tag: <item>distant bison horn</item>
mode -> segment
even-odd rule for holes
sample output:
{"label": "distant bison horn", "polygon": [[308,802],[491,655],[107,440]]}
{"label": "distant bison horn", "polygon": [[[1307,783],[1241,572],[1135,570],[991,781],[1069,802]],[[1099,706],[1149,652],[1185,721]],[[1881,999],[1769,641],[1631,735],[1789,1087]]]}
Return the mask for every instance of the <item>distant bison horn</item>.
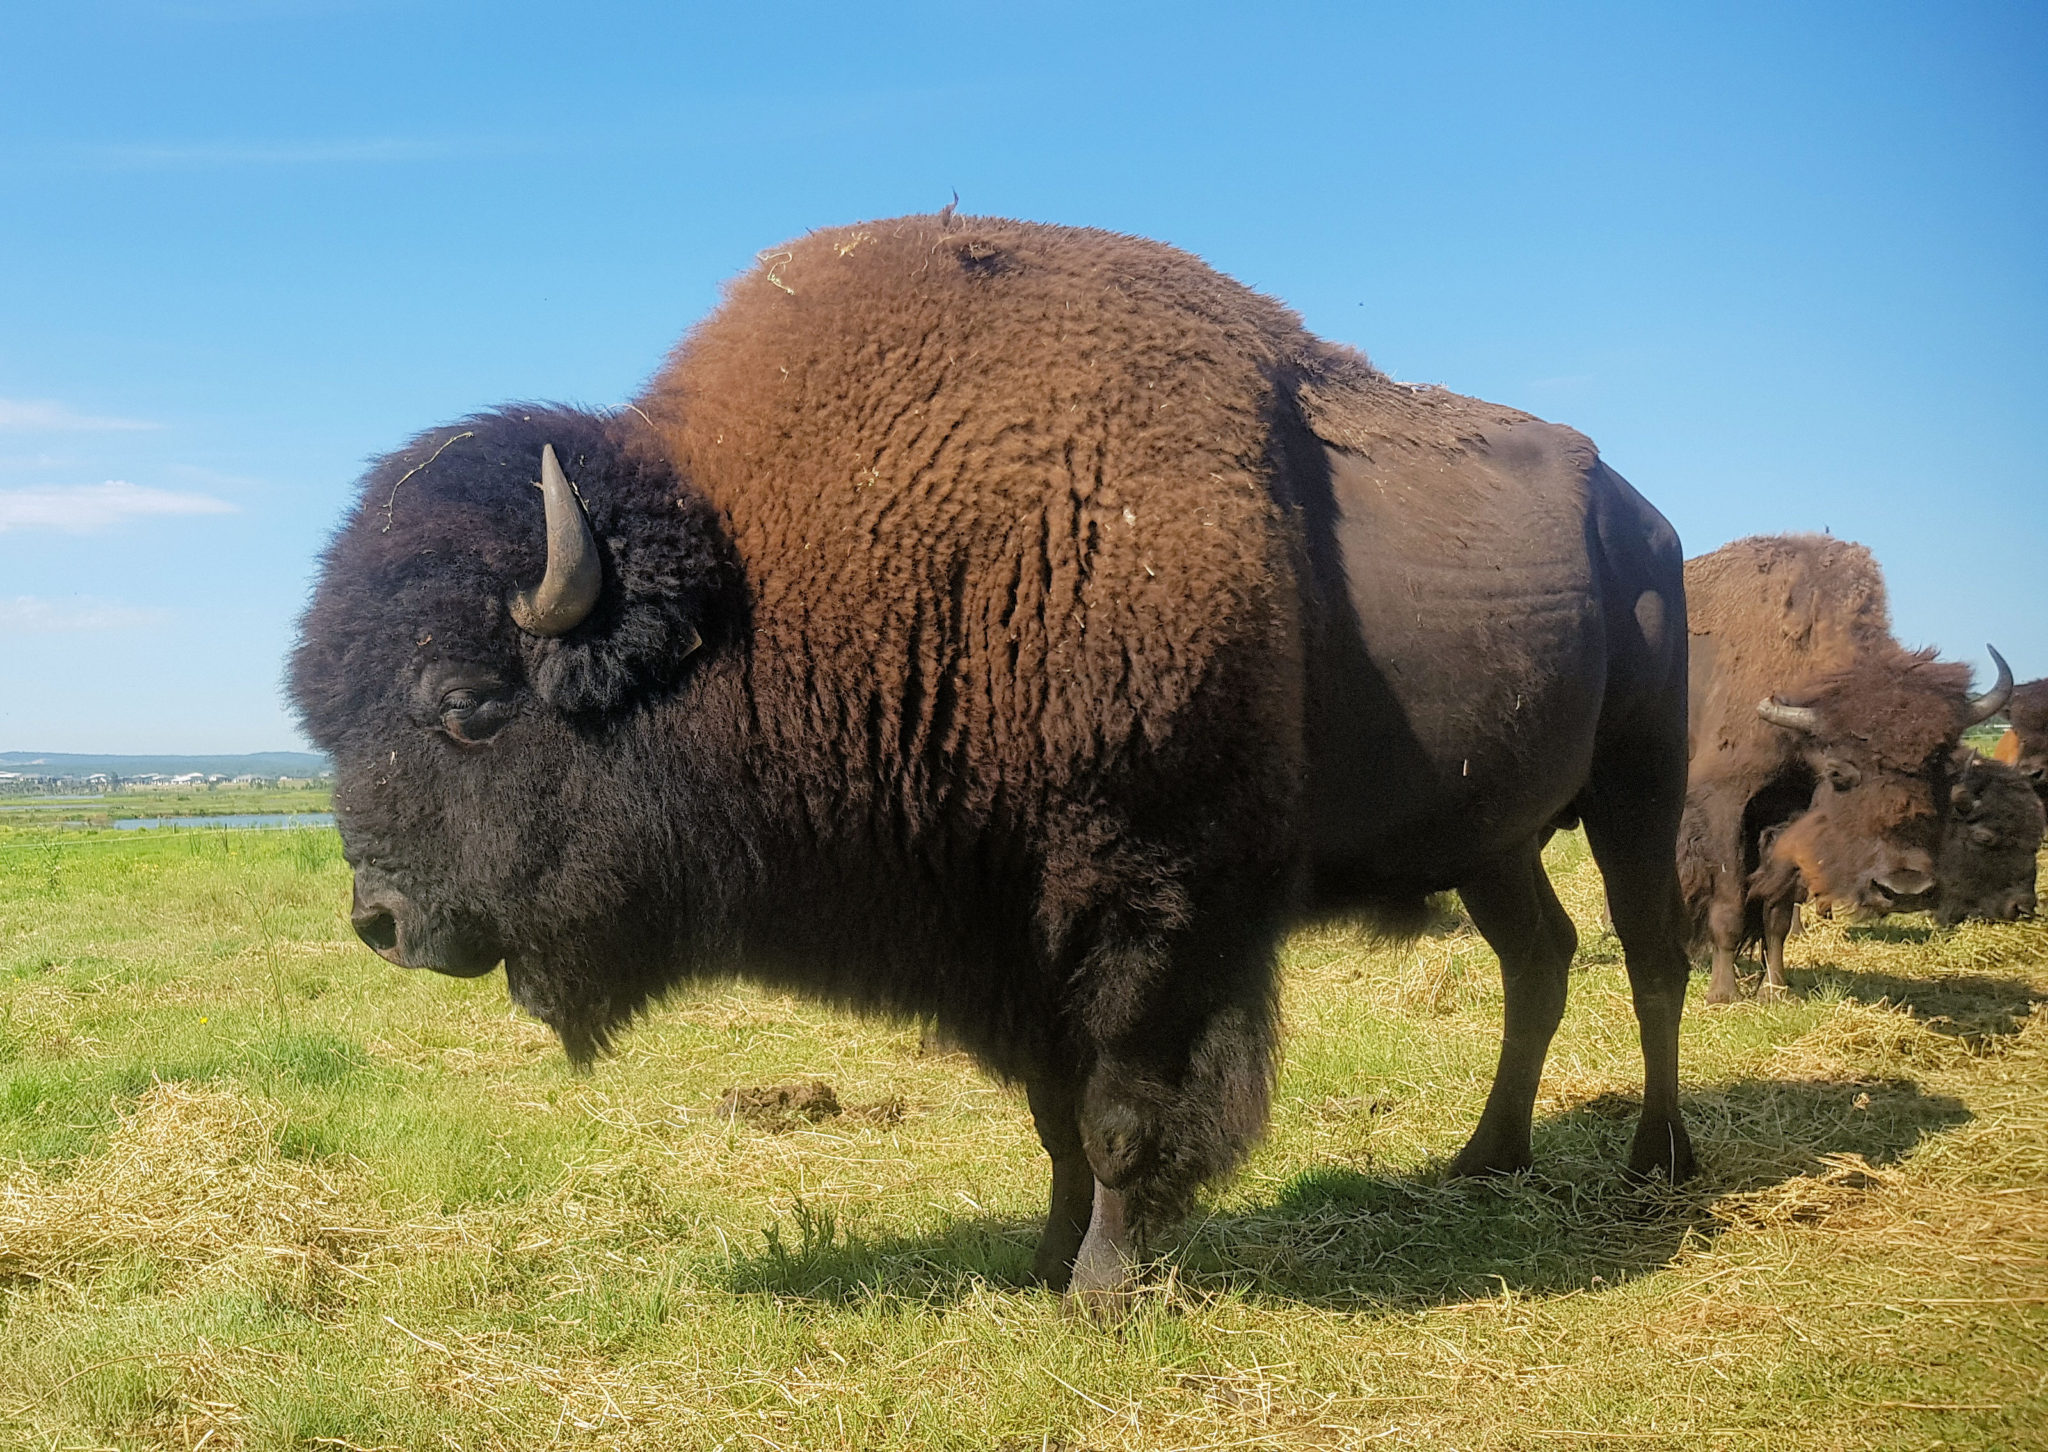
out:
{"label": "distant bison horn", "polygon": [[1966,725],[1975,725],[2004,710],[2014,690],[2013,674],[2008,664],[1995,648],[1987,644],[1987,650],[1998,667],[1997,681],[1990,690],[1973,698],[1967,711]]}
{"label": "distant bison horn", "polygon": [[587,617],[596,604],[602,581],[602,569],[596,545],[580,501],[564,474],[551,445],[543,445],[540,488],[543,492],[547,543],[547,562],[542,580],[534,589],[517,591],[509,601],[510,614],[523,631],[545,637],[559,637],[571,631]]}
{"label": "distant bison horn", "polygon": [[1819,713],[1814,708],[1792,706],[1780,702],[1774,697],[1768,697],[1757,704],[1757,713],[1765,720],[1779,726],[1807,733],[1814,733],[1819,730],[1821,722]]}

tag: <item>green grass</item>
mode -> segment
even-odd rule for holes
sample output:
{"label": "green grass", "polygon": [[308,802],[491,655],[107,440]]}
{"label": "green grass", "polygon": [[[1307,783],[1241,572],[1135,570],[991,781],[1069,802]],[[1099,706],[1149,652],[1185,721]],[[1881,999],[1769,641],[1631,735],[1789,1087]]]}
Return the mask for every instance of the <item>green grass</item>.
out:
{"label": "green grass", "polygon": [[[1499,996],[1491,955],[1454,915],[1412,945],[1385,946],[1343,929],[1300,934],[1287,948],[1287,1061],[1268,1142],[1172,1241],[1130,1321],[1099,1331],[1024,1282],[1047,1173],[1020,1099],[904,1026],[858,1022],[783,996],[714,984],[680,997],[586,1080],[571,1076],[546,1031],[511,1014],[496,976],[470,983],[393,971],[355,944],[344,917],[347,877],[331,832],[124,834],[6,824],[0,843],[0,1444],[45,1448],[1078,1448],[1439,1446],[1894,1447],[2043,1445],[2048,1389],[2048,1011],[2048,927],[1823,926],[1793,942],[1795,1001],[1688,1014],[1683,1073],[1704,1175],[1674,1193],[1620,1175],[1638,1087],[1638,1056],[1617,945],[1596,927],[1597,879],[1575,837],[1551,856],[1585,941],[1539,1109],[1537,1172],[1493,1184],[1444,1181],[1439,1169],[1478,1116],[1497,1047]],[[846,1112],[758,1125],[720,1111],[729,1089],[826,1080]]]}
{"label": "green grass", "polygon": [[0,846],[75,832],[79,828],[104,828],[117,818],[217,816],[251,813],[323,813],[331,810],[331,786],[313,785],[282,788],[221,785],[211,788],[125,788],[100,796],[0,796]]}

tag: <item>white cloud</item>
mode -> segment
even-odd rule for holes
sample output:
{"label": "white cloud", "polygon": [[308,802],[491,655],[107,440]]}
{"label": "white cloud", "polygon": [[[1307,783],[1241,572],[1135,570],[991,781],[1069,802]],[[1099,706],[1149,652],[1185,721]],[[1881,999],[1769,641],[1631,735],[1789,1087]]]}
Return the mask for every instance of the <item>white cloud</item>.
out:
{"label": "white cloud", "polygon": [[12,528],[45,527],[80,533],[105,528],[129,519],[146,517],[218,515],[236,512],[236,505],[209,495],[162,490],[117,480],[95,485],[61,486],[0,490],[0,533]]}
{"label": "white cloud", "polygon": [[81,414],[53,400],[0,399],[0,431],[23,432],[102,432],[150,430],[160,426],[149,421]]}
{"label": "white cloud", "polygon": [[64,632],[126,630],[162,624],[168,613],[158,608],[131,606],[90,596],[77,596],[53,599],[30,596],[0,597],[0,636],[18,636]]}

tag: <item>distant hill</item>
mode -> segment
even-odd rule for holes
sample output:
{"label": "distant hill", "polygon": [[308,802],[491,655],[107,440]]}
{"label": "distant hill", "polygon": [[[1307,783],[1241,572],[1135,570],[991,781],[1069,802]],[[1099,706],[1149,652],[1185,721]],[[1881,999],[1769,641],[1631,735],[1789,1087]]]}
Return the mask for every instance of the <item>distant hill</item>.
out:
{"label": "distant hill", "polygon": [[107,755],[19,752],[0,752],[0,771],[52,777],[83,777],[98,773],[127,777],[155,774],[171,776],[195,772],[207,775],[276,777],[280,776],[311,777],[332,773],[332,763],[322,754],[286,751],[214,756],[154,755]]}

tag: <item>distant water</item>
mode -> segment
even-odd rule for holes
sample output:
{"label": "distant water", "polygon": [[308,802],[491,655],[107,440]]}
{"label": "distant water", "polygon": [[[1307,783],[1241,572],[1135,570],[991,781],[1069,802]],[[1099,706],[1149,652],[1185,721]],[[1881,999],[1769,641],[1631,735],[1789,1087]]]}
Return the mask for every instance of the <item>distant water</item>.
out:
{"label": "distant water", "polygon": [[124,830],[145,830],[161,828],[268,829],[315,828],[333,827],[335,820],[333,814],[321,812],[303,813],[274,813],[125,818],[112,821],[111,826]]}

